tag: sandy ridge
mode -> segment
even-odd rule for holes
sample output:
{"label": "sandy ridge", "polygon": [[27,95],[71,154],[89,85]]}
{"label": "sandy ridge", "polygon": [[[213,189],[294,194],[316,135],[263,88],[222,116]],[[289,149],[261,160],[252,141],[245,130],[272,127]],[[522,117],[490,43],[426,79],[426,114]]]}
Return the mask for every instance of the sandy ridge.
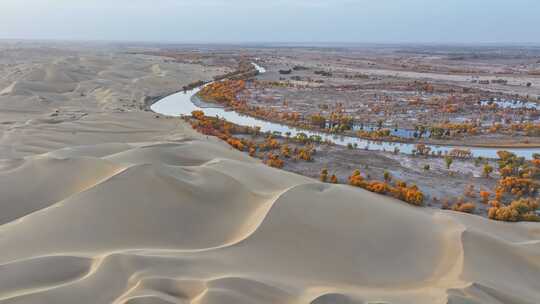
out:
{"label": "sandy ridge", "polygon": [[[39,210],[29,210],[22,220],[1,226],[0,282],[8,280],[17,284],[0,284],[0,303],[54,303],[74,301],[85,303],[332,303],[365,303],[368,299],[401,303],[458,303],[465,298],[482,303],[532,303],[539,296],[537,282],[532,280],[540,267],[534,257],[539,250],[538,235],[533,225],[519,224],[506,229],[513,230],[501,236],[484,228],[492,226],[491,222],[472,216],[414,208],[393,200],[346,186],[329,186],[244,159],[239,153],[234,161],[222,156],[236,153],[220,145],[214,146],[213,151],[194,161],[192,152],[209,143],[189,141],[115,147],[99,157],[90,157],[98,148],[89,146],[54,152],[26,159],[28,163],[69,153],[69,170],[80,170],[76,152],[96,162],[111,162],[124,169],[101,182]],[[130,180],[156,189],[151,203],[136,199],[140,194],[129,195],[118,183],[131,185]],[[53,172],[65,164],[58,160],[44,163],[44,171]],[[518,296],[504,278],[511,276],[521,286]],[[135,210],[143,203],[146,217],[143,226]],[[184,219],[181,213],[205,215],[195,222]],[[495,265],[503,261],[508,263],[501,278]],[[24,164],[9,171],[11,175],[26,171]],[[130,217],[122,215],[128,209]],[[135,238],[128,236],[137,230]],[[110,194],[117,200],[106,199]]]}

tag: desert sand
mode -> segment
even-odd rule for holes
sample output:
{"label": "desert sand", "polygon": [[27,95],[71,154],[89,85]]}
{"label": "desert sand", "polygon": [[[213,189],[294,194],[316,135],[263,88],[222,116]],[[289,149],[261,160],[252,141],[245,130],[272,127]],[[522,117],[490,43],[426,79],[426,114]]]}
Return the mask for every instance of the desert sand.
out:
{"label": "desert sand", "polygon": [[393,199],[348,186],[323,184],[305,177],[270,168],[214,139],[201,136],[180,120],[145,111],[147,103],[195,80],[212,78],[226,69],[168,62],[163,58],[130,54],[109,50],[99,52],[86,47],[39,47],[8,44],[1,47],[0,88],[0,303],[88,303],[143,304],[188,303],[307,303],[320,304],[343,303],[439,303],[534,304],[540,301],[540,226],[535,223],[505,223],[491,221],[472,215],[411,206]]}

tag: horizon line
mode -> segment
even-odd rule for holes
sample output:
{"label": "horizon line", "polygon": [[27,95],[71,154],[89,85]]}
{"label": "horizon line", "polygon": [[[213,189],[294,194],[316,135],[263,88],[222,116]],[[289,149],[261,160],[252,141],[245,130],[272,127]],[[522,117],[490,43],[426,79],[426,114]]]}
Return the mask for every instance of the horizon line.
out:
{"label": "horizon line", "polygon": [[197,41],[159,40],[100,39],[64,38],[6,38],[0,37],[1,42],[67,42],[84,43],[104,43],[115,44],[113,43],[127,44],[131,43],[136,44],[160,44],[165,45],[169,44],[186,45],[237,45],[252,46],[256,45],[269,46],[318,46],[412,46],[419,45],[426,46],[511,46],[518,47],[522,46],[535,47],[540,47],[540,42],[468,42],[450,41],[446,42],[436,41],[237,41],[233,40],[229,41],[224,40],[220,41]]}

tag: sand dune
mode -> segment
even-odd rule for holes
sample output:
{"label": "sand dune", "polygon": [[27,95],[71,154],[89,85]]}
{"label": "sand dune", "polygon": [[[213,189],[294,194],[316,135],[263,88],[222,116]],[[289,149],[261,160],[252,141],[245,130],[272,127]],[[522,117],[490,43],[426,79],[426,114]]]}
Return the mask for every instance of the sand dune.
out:
{"label": "sand dune", "polygon": [[[478,217],[418,208],[355,188],[322,184],[309,179],[269,168],[221,145],[199,140],[185,140],[180,142],[87,146],[65,149],[27,158],[15,167],[1,173],[2,194],[9,193],[11,201],[17,201],[17,207],[3,205],[0,245],[0,303],[359,303],[373,301],[396,303],[534,303],[540,297],[538,275],[540,269],[538,231],[537,225],[493,223]],[[40,183],[17,187],[21,180],[39,174]]]}
{"label": "sand dune", "polygon": [[[97,184],[121,171],[124,167],[103,160],[82,158],[76,159],[35,158],[25,162],[17,168],[0,172],[0,191],[3,195],[1,205],[0,223],[2,224],[22,217],[30,213],[47,207],[55,203],[59,202],[72,195],[93,187]],[[22,186],[25,191],[9,191]],[[31,182],[33,180],[40,182]]]}
{"label": "sand dune", "polygon": [[0,59],[0,159],[29,156],[75,146],[114,143],[157,141],[170,138],[190,136],[190,131],[176,121],[168,119],[156,119],[156,114],[144,111],[151,101],[176,91],[183,85],[202,79],[209,79],[224,72],[224,68],[214,67],[203,68],[198,65],[173,62],[162,57],[120,54],[116,52],[93,52],[87,48],[66,51],[37,48],[22,48],[15,51],[3,50],[0,43],[0,52],[4,55]]}
{"label": "sand dune", "polygon": [[[5,53],[8,62],[0,78],[0,208],[0,303],[58,304],[63,303],[165,304],[176,303],[208,304],[277,303],[350,304],[371,303],[534,304],[540,300],[540,228],[534,223],[507,224],[495,222],[474,216],[411,206],[395,200],[352,187],[323,184],[301,176],[270,168],[214,139],[198,135],[184,122],[143,111],[147,102],[194,80],[209,79],[221,70],[171,62],[148,56],[91,53],[87,51],[38,51],[31,49]],[[22,59],[26,53],[33,61]]]}

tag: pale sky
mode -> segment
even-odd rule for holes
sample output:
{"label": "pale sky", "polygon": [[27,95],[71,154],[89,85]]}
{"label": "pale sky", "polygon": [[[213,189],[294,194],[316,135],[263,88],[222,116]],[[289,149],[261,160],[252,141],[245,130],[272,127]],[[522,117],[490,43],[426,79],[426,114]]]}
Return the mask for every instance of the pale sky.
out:
{"label": "pale sky", "polygon": [[376,43],[383,42],[486,43],[540,43],[540,0],[273,0],[58,0],[0,0],[0,39],[116,40],[120,41],[203,42],[341,42]]}

